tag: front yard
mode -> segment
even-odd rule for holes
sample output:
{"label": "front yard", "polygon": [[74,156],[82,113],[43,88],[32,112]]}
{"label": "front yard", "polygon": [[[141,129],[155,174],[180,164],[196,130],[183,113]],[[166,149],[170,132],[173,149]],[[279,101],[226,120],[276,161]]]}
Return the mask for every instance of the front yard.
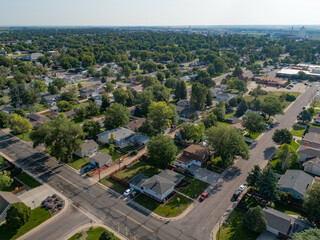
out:
{"label": "front yard", "polygon": [[108,177],[103,178],[100,182],[104,185],[108,187],[121,194],[125,193],[124,192],[128,187],[121,183],[113,179],[108,176]]}
{"label": "front yard", "polygon": [[210,184],[204,182],[195,178],[193,178],[189,176],[185,176],[185,177],[183,180],[190,182],[190,185],[178,189],[178,191],[192,198],[196,198],[202,194],[209,186]]}
{"label": "front yard", "polygon": [[72,167],[78,170],[79,170],[83,167],[89,164],[90,162],[89,158],[88,157],[82,158],[76,157],[78,156],[73,155],[73,161],[68,163],[67,164]]}
{"label": "front yard", "polygon": [[19,179],[21,181],[26,185],[31,188],[35,188],[41,185],[41,183],[40,183],[36,180],[30,176],[26,173],[24,172],[22,172],[16,176],[15,177]]}
{"label": "front yard", "polygon": [[292,130],[289,132],[291,132],[293,136],[302,137],[306,129],[306,128],[295,126],[294,126]]}
{"label": "front yard", "polygon": [[103,152],[107,152],[112,158],[112,161],[114,161],[122,156],[122,154],[117,152],[116,150],[112,152],[110,151],[109,146],[103,144],[99,144],[99,151]]}

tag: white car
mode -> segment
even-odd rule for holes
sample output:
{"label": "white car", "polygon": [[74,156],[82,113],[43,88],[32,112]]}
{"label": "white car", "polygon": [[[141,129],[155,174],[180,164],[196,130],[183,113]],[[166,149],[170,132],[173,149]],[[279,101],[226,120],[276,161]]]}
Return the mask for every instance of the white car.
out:
{"label": "white car", "polygon": [[246,187],[246,186],[242,184],[239,188],[238,190],[242,192]]}
{"label": "white car", "polygon": [[130,188],[126,190],[123,194],[125,196],[129,196],[129,194],[135,189],[132,188]]}

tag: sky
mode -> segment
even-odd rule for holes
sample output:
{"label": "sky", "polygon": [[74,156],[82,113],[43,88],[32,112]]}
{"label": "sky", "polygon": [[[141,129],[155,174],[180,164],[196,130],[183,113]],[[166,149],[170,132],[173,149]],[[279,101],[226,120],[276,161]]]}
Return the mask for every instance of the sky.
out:
{"label": "sky", "polygon": [[0,0],[0,26],[164,26],[209,25],[320,25],[320,0]]}

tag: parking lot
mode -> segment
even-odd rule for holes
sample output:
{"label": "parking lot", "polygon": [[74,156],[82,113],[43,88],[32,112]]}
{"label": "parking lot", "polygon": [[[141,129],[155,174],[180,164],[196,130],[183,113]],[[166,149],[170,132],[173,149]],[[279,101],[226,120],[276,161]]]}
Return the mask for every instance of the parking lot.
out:
{"label": "parking lot", "polygon": [[[291,84],[293,87],[290,89],[285,88],[283,87],[279,88],[271,86],[261,85],[262,89],[266,91],[273,91],[290,92],[299,92],[301,93],[305,91],[308,87],[303,83],[299,83],[295,84]],[[257,88],[258,84],[255,82],[250,82],[247,86],[248,90],[247,94],[248,93],[254,89]]]}

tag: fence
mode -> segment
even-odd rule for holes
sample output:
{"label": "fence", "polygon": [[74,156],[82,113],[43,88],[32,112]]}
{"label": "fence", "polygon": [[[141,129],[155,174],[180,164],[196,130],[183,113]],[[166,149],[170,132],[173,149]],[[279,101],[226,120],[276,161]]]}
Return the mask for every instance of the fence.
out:
{"label": "fence", "polygon": [[14,181],[17,182],[20,187],[15,189],[12,191],[11,192],[11,193],[16,194],[24,190],[25,190],[25,186],[20,180],[15,177],[14,176]]}

